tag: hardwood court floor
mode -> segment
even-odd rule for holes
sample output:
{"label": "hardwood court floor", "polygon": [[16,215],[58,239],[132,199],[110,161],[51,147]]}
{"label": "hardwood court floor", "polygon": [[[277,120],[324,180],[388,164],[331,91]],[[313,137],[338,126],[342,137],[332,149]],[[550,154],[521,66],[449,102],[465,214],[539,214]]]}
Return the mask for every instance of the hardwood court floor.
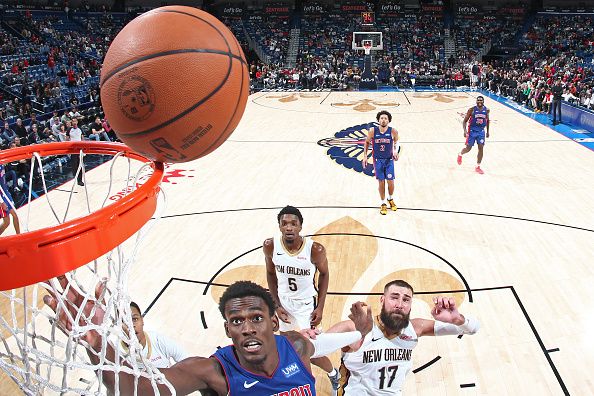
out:
{"label": "hardwood court floor", "polygon": [[[456,154],[463,146],[461,119],[467,109],[475,103],[475,93],[380,93],[285,93],[252,94],[242,122],[229,141],[211,155],[190,163],[171,165],[164,187],[168,198],[167,214],[150,232],[131,274],[130,295],[147,312],[146,325],[176,338],[191,354],[209,356],[217,346],[228,345],[216,304],[225,284],[245,278],[266,285],[262,241],[278,232],[275,215],[287,203],[301,208],[304,218],[303,233],[326,245],[330,266],[330,290],[322,327],[326,328],[346,317],[350,304],[358,299],[368,300],[376,313],[379,309],[377,294],[386,281],[400,277],[411,282],[417,292],[412,315],[429,318],[431,296],[440,292],[453,294],[461,306],[460,311],[477,317],[483,326],[475,336],[423,338],[413,353],[415,373],[408,376],[404,394],[429,395],[594,395],[594,345],[592,338],[594,311],[589,300],[594,279],[594,186],[592,176],[594,153],[511,109],[486,98],[493,122],[483,161],[484,176],[474,173],[476,149],[464,156],[463,166],[456,165]],[[400,210],[381,217],[375,179],[357,170],[361,153],[359,125],[372,122],[380,108],[391,111],[402,142],[402,158],[397,164],[396,201]],[[317,370],[319,395],[329,395],[329,383]],[[106,170],[104,165],[88,174],[90,189]],[[331,357],[338,365],[339,355]]]}

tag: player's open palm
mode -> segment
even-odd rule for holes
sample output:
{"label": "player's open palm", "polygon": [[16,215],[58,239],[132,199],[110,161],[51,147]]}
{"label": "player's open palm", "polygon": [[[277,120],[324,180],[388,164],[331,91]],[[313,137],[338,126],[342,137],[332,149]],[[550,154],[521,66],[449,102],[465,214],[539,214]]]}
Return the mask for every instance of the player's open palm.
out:
{"label": "player's open palm", "polygon": [[448,323],[456,323],[460,321],[461,315],[458,311],[455,300],[452,298],[439,296],[441,297],[433,297],[434,306],[431,312],[433,319]]}
{"label": "player's open palm", "polygon": [[[75,318],[79,317],[78,325],[83,326],[92,324],[99,325],[103,322],[105,312],[98,301],[102,300],[105,290],[105,282],[98,283],[95,289],[95,299],[87,299],[69,283],[65,275],[58,277],[58,279],[63,291],[55,290],[47,290],[50,294],[43,297],[44,303],[50,307],[56,314],[57,325],[65,334],[70,335],[73,331]],[[88,343],[90,347],[96,350],[101,349],[101,337],[97,331],[93,330],[89,330],[82,334],[73,334],[73,336],[78,337]]]}

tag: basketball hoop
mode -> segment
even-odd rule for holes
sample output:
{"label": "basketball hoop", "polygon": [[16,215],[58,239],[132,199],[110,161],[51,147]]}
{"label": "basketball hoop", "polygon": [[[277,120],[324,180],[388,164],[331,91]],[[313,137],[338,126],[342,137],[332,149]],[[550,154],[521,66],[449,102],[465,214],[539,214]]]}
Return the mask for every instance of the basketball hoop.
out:
{"label": "basketball hoop", "polygon": [[[86,264],[113,249],[140,229],[150,218],[156,209],[157,195],[164,168],[162,163],[153,163],[154,173],[145,183],[113,205],[106,206],[84,217],[74,219],[55,226],[11,236],[0,238],[0,290],[9,290],[37,283],[63,274]],[[32,159],[50,156],[70,154],[79,155],[80,150],[87,154],[120,155],[145,162],[150,160],[130,150],[127,146],[116,143],[63,142],[27,146],[0,152],[0,163],[22,160],[27,157]]]}
{"label": "basketball hoop", "polygon": [[[157,209],[162,210],[159,198],[165,200],[159,186],[164,172],[164,163],[151,161],[122,144],[105,142],[64,142],[33,145],[0,152],[0,163],[25,160],[30,161],[27,207],[19,210],[24,219],[23,234],[0,237],[0,367],[21,389],[26,395],[57,394],[102,395],[102,377],[104,372],[125,372],[134,376],[148,378],[156,390],[156,384],[165,384],[174,395],[173,387],[141,352],[142,348],[134,332],[123,331],[124,327],[133,328],[127,282],[129,270],[142,240],[155,221],[151,219]],[[68,162],[68,156],[80,156],[78,169],[73,169],[74,181],[81,172],[86,183],[75,192],[75,183],[54,192],[47,190],[46,172]],[[94,365],[89,360],[83,335],[91,329],[97,331],[117,352],[113,362],[105,354],[105,348],[95,354],[101,363]],[[84,301],[94,301],[106,312],[100,324],[88,318],[82,308],[73,313],[73,303],[64,296],[74,289]],[[109,166],[109,176],[96,172],[86,177],[84,156],[98,162],[113,157],[99,166]],[[73,327],[63,335],[57,315],[67,315]],[[57,302],[57,314],[44,304],[43,298],[49,291]],[[52,224],[39,226],[42,222],[37,217],[46,217],[53,215]],[[42,187],[43,195],[35,200],[34,184]],[[104,285],[100,298],[95,295],[98,283]],[[120,348],[122,342],[128,346],[125,351]],[[70,190],[67,201],[64,189]],[[98,176],[104,178],[93,184]]]}

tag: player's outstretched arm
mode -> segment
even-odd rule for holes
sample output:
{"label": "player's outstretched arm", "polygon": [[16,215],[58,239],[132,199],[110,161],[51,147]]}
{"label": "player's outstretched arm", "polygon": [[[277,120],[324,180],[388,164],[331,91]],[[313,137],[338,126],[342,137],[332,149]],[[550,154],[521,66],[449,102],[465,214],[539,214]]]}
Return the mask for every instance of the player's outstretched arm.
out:
{"label": "player's outstretched arm", "polygon": [[[91,323],[98,325],[102,324],[105,313],[102,302],[105,290],[105,283],[99,283],[95,290],[95,299],[86,299],[72,287],[68,287],[68,280],[64,275],[58,278],[61,288],[68,291],[59,295],[51,292],[43,298],[45,304],[49,306],[56,314],[57,325],[67,336],[73,330],[73,323],[70,318],[80,317],[80,325]],[[193,357],[184,360],[167,369],[160,370],[175,389],[178,395],[183,395],[205,389],[217,389],[224,393],[226,386],[224,376],[216,359],[197,357]],[[147,378],[141,377],[136,380],[134,376],[123,372],[116,373],[107,370],[102,372],[103,383],[111,394],[117,387],[121,395],[134,395],[136,390],[136,394],[147,395],[153,395],[154,391],[151,382]],[[115,348],[95,330],[89,330],[80,337],[92,364],[100,364],[99,356],[104,354],[107,361],[114,362],[116,357]],[[165,385],[159,385],[158,389],[161,395],[171,395],[169,388]]]}
{"label": "player's outstretched arm", "polygon": [[411,321],[418,336],[434,336],[451,335],[474,334],[479,330],[480,324],[477,319],[462,315],[458,310],[454,299],[447,297],[433,297],[434,306],[431,313],[435,320],[417,319],[412,319]]}
{"label": "player's outstretched arm", "polygon": [[[315,358],[327,355],[339,349],[344,349],[359,348],[366,335],[372,330],[373,324],[373,320],[371,311],[364,302],[356,302],[351,307],[351,313],[349,316],[350,320],[341,322],[335,325],[326,333],[320,334],[311,330],[307,331],[306,334],[314,347],[313,354],[309,357]],[[301,333],[296,333],[301,337],[304,337]]]}

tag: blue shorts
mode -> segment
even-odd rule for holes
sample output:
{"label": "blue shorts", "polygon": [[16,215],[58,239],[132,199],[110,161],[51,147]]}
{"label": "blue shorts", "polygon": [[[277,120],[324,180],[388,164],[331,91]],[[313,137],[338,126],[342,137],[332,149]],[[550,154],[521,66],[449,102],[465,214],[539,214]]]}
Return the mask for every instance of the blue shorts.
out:
{"label": "blue shorts", "polygon": [[376,179],[381,180],[395,180],[394,169],[394,160],[392,159],[374,158],[374,171]]}
{"label": "blue shorts", "polygon": [[481,145],[485,145],[485,131],[483,130],[470,130],[470,131],[467,138],[466,143],[467,146],[474,146],[475,142]]}

